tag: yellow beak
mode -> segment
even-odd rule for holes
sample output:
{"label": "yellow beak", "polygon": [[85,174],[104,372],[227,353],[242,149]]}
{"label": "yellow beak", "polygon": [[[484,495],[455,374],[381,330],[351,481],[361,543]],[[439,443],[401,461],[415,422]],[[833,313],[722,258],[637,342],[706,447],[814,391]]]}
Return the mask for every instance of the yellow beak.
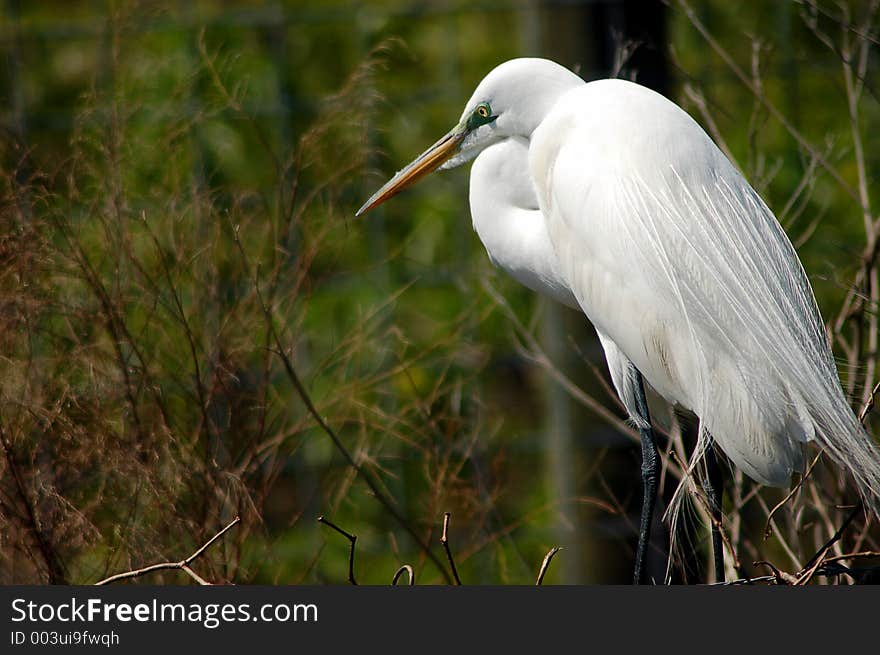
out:
{"label": "yellow beak", "polygon": [[390,180],[368,199],[366,203],[356,212],[356,216],[361,216],[433,171],[454,155],[465,136],[466,130],[464,126],[459,125],[454,128],[403,169],[397,172],[394,177]]}

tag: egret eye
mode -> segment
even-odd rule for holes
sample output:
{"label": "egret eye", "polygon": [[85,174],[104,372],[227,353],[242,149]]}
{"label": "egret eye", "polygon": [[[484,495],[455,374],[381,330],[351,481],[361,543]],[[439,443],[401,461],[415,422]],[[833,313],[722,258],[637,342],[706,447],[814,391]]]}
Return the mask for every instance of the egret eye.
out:
{"label": "egret eye", "polygon": [[482,102],[473,110],[467,121],[467,126],[468,130],[474,130],[483,125],[490,123],[498,117],[492,115],[491,106],[486,102]]}

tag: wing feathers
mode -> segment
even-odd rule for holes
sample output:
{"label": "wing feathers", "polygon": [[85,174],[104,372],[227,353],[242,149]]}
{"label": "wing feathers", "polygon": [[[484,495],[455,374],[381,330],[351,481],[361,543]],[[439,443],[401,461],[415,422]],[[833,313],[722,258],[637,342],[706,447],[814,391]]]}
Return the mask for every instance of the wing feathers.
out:
{"label": "wing feathers", "polygon": [[[555,130],[553,115],[533,138],[531,161],[533,175],[561,271],[588,317],[642,372],[646,380],[663,395],[692,409],[729,457],[751,477],[768,484],[787,485],[791,473],[803,467],[802,441],[816,438],[837,462],[850,470],[874,508],[880,491],[880,455],[845,401],[812,290],[791,243],[770,210],[697,125],[678,116],[672,122],[680,142],[670,149],[670,139],[652,137],[658,121],[577,113],[563,107]],[[605,117],[610,123],[598,130]]]}

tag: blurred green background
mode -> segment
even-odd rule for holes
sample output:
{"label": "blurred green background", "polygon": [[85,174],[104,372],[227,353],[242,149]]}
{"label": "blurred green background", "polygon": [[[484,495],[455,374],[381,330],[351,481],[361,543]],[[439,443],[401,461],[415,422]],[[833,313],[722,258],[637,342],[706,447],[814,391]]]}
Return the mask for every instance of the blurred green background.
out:
{"label": "blurred green background", "polygon": [[[628,582],[640,499],[639,448],[611,392],[595,334],[582,316],[539,299],[492,268],[471,226],[467,200],[468,167],[433,176],[360,221],[353,212],[389,176],[452,126],[475,85],[496,64],[519,55],[548,56],[592,79],[619,74],[652,86],[684,105],[726,149],[778,215],[796,244],[826,320],[837,314],[865,246],[853,134],[838,47],[859,34],[835,21],[837,4],[813,12],[807,3],[698,1],[683,3],[604,1],[282,2],[201,0],[193,3],[5,0],[0,11],[0,118],[3,176],[1,427],[3,436],[0,582],[95,581],[112,573],[187,554],[239,514],[243,520],[196,567],[209,580],[248,583],[345,583],[349,542],[315,520],[320,514],[357,536],[357,582],[387,584],[400,564],[413,564],[419,584],[445,580],[439,569],[364,482],[366,475],[445,566],[438,540],[444,512],[451,512],[450,540],[465,583],[533,583],[543,556],[554,545],[565,546],[548,573],[547,582]],[[308,413],[277,354],[265,308],[309,394],[364,472],[359,477]],[[870,53],[857,127],[869,172],[878,162],[874,56]],[[655,529],[652,574],[662,579],[667,537]],[[795,129],[840,173],[837,180],[791,135]],[[743,533],[744,549],[771,556],[779,547]],[[788,128],[745,85],[730,62],[784,115]],[[845,365],[841,372],[856,403],[864,382]],[[730,59],[711,47],[693,19],[697,18]],[[675,425],[668,409],[657,404],[657,422]],[[696,531],[697,559],[706,559],[705,535]],[[867,11],[867,3],[849,3],[853,22]],[[183,582],[187,578],[166,572],[147,581]],[[769,490],[771,507],[783,492]],[[667,499],[675,482],[663,480]]]}

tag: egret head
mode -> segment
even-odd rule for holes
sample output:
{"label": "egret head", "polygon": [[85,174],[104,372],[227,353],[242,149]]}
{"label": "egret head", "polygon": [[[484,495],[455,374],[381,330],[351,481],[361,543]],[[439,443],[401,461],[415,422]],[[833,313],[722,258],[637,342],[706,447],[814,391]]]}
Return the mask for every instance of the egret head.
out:
{"label": "egret head", "polygon": [[503,139],[513,136],[529,137],[562,93],[584,83],[582,79],[567,69],[549,60],[532,58],[521,58],[508,61],[495,68],[481,81],[468,102],[457,125],[427,150],[400,171],[371,197],[358,211],[356,215],[362,215],[438,168],[453,168],[471,160],[487,147]]}

